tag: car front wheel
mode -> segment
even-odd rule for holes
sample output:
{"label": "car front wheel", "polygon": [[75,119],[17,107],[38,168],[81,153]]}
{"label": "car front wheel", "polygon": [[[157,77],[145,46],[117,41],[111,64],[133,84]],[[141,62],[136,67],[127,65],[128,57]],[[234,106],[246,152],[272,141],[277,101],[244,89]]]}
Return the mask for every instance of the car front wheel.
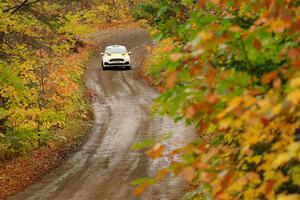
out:
{"label": "car front wheel", "polygon": [[105,70],[106,70],[106,68],[102,62],[102,69]]}

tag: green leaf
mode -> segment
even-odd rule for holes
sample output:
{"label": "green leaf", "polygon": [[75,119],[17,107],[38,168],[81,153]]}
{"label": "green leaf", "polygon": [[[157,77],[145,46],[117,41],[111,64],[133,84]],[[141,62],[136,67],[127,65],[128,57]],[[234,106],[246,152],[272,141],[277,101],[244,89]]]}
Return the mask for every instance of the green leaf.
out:
{"label": "green leaf", "polygon": [[150,140],[145,140],[138,143],[132,145],[131,148],[133,150],[139,150],[147,148],[155,144],[155,140],[153,139],[148,139]]}

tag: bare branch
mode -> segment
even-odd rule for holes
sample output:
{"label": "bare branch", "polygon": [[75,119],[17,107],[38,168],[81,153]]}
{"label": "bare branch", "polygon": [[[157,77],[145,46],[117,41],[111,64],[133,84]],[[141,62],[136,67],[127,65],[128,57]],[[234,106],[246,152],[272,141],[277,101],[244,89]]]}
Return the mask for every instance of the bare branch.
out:
{"label": "bare branch", "polygon": [[29,0],[24,0],[20,5],[14,6],[3,11],[3,13],[9,12],[12,11],[11,14],[12,15],[22,8],[22,7],[34,4],[38,2],[40,0],[36,0],[32,2],[29,2]]}

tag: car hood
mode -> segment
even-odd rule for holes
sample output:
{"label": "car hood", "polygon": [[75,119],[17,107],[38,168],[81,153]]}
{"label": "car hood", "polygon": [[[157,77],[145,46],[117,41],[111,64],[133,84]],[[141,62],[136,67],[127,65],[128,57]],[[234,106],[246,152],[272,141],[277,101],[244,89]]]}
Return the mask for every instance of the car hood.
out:
{"label": "car hood", "polygon": [[129,55],[127,54],[123,55],[125,54],[113,54],[107,55],[106,53],[103,57],[103,58],[108,59],[118,58],[129,59]]}

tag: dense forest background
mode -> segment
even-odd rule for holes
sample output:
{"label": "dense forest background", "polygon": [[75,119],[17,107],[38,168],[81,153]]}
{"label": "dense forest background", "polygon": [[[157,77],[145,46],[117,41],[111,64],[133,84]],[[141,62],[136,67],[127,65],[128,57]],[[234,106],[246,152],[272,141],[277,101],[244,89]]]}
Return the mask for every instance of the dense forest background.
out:
{"label": "dense forest background", "polygon": [[49,145],[49,141],[66,141],[73,137],[71,132],[88,118],[90,119],[89,108],[83,99],[83,85],[82,81],[83,63],[88,58],[89,54],[86,50],[80,51],[88,46],[80,40],[81,35],[98,30],[100,24],[109,24],[117,19],[124,19],[128,14],[132,2],[119,0],[111,1],[65,1],[55,0],[51,1],[39,0],[6,0],[0,2],[0,160],[5,160],[36,149],[45,145]]}
{"label": "dense forest background", "polygon": [[153,158],[164,156],[175,157],[182,154],[183,161],[174,160],[170,166],[158,172],[156,177],[142,180],[136,190],[137,194],[169,173],[185,176],[194,186],[184,197],[187,199],[300,199],[300,120],[299,116],[300,86],[300,59],[299,55],[300,29],[300,2],[287,0],[256,0],[252,1],[236,0],[203,0],[197,1],[185,0],[143,1],[136,6],[133,15],[136,19],[146,19],[152,28],[152,32],[158,43],[147,72],[150,78],[163,93],[156,100],[153,107],[157,113],[170,116],[176,121],[181,120],[197,128],[199,137],[192,145],[175,150],[172,154],[165,155],[162,147],[155,146],[146,152]]}

